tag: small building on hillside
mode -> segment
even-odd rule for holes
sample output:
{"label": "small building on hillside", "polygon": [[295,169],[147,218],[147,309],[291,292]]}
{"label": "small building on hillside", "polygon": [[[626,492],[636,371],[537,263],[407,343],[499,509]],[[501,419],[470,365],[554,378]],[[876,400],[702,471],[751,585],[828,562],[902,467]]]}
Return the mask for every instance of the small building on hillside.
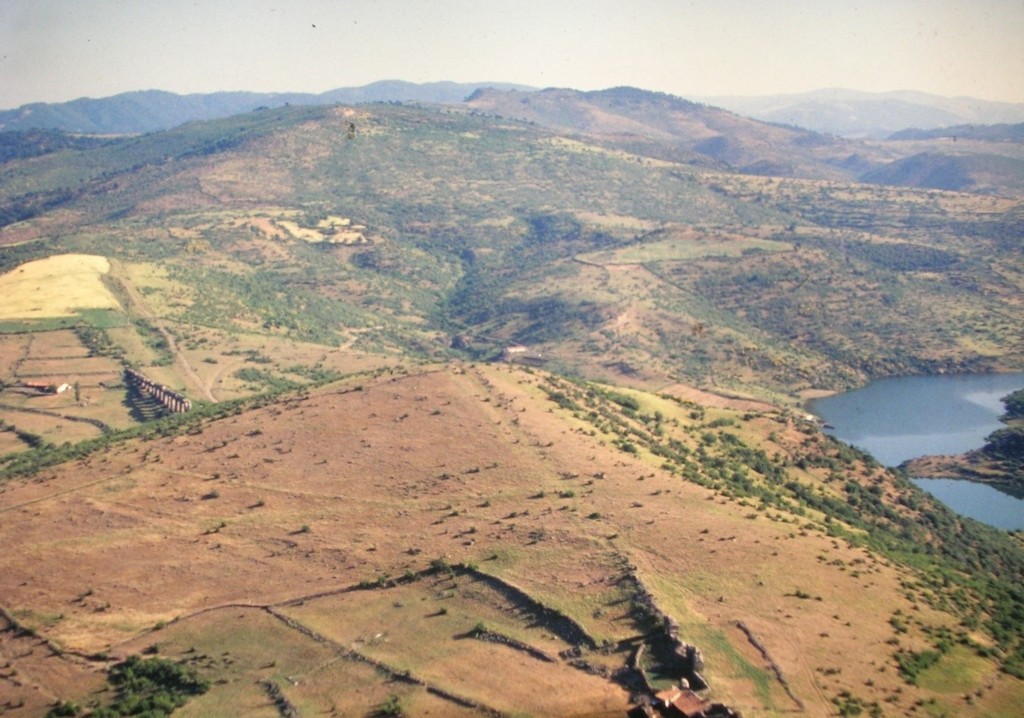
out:
{"label": "small building on hillside", "polygon": [[71,389],[72,385],[65,383],[29,382],[22,382],[21,386],[28,389],[31,389],[41,394],[61,394]]}
{"label": "small building on hillside", "polygon": [[671,708],[680,715],[686,718],[694,718],[703,717],[710,704],[691,691],[687,690],[682,690],[669,704]]}
{"label": "small building on hillside", "polygon": [[711,702],[703,698],[693,691],[684,687],[667,689],[656,694],[652,707],[658,715],[674,718],[736,718],[738,714],[723,704]]}
{"label": "small building on hillside", "polygon": [[511,345],[504,348],[501,355],[501,360],[510,363],[520,363],[535,366],[540,366],[545,362],[542,354],[524,345]]}

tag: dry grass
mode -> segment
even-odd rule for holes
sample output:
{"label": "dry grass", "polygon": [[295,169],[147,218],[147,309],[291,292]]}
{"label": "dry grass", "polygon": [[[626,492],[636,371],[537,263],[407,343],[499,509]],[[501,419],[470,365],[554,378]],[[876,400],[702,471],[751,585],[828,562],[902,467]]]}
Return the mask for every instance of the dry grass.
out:
{"label": "dry grass", "polygon": [[82,345],[78,337],[72,330],[58,330],[54,331],[35,333],[22,338],[28,342],[25,351],[25,357],[29,360],[60,359],[82,359],[89,356],[89,349]]}
{"label": "dry grass", "polygon": [[80,696],[98,690],[104,684],[105,676],[100,670],[102,666],[79,659],[71,659],[59,655],[39,637],[21,634],[6,618],[0,617],[0,656],[4,659],[0,670],[0,715],[43,716],[55,700]]}
{"label": "dry grass", "polygon": [[[214,689],[187,704],[176,716],[280,716],[266,692],[256,682],[269,680],[279,685],[288,697],[292,697],[292,681],[307,684],[307,676],[330,664],[336,658],[331,650],[302,635],[262,610],[239,607],[208,612],[176,623],[116,647],[116,657],[122,658],[157,644],[161,657],[184,661],[203,675],[218,682]],[[266,646],[274,646],[273,655],[267,655]]]}
{"label": "dry grass", "polygon": [[474,627],[482,622],[491,630],[520,640],[554,657],[572,645],[558,639],[514,604],[483,584],[466,576],[431,578],[417,584],[379,591],[361,591],[308,602],[285,611],[339,644],[355,648],[359,652],[454,693],[508,712],[523,711],[537,715],[570,715],[593,711],[623,712],[628,706],[625,693],[605,680],[572,668],[558,660],[546,663],[515,648],[471,637]]}
{"label": "dry grass", "polygon": [[15,373],[17,364],[29,353],[34,337],[27,334],[12,334],[10,335],[0,335],[0,376],[10,377]]}
{"label": "dry grass", "polygon": [[120,309],[119,303],[101,281],[101,276],[109,272],[110,266],[106,258],[90,255],[65,254],[27,263],[0,277],[0,294],[6,298],[0,308],[0,320],[21,319],[35,319],[72,316],[82,309]]}
{"label": "dry grass", "polygon": [[[99,428],[91,424],[68,420],[56,415],[62,413],[61,404],[66,404],[68,400],[61,396],[39,396],[28,407],[54,413],[54,415],[39,414],[5,409],[0,409],[0,421],[15,427],[19,430],[35,435],[51,443],[58,445],[68,442],[72,443],[100,436],[101,432]],[[1,396],[5,399],[11,392],[5,392]]]}
{"label": "dry grass", "polygon": [[[29,448],[27,444],[19,438],[17,434],[9,427],[5,426],[4,430],[0,431],[0,455],[21,451]],[[0,420],[7,421],[0,416]]]}
{"label": "dry grass", "polygon": [[[510,711],[556,714],[623,707],[622,688],[559,664],[548,664],[509,648],[458,637],[478,622],[554,654],[565,640],[528,620],[507,599],[463,576],[451,584],[429,579],[397,588],[322,596],[326,592],[425,569],[434,558],[474,563],[579,622],[598,640],[631,641],[638,637],[622,575],[632,565],[662,608],[680,622],[683,638],[703,648],[714,696],[754,716],[783,715],[796,707],[764,659],[735,624],[741,620],[754,632],[810,715],[828,715],[841,690],[906,711],[915,700],[944,694],[904,685],[894,666],[891,617],[897,609],[923,625],[947,625],[953,618],[911,605],[899,585],[913,574],[827,535],[808,518],[758,510],[748,502],[724,497],[659,470],[660,459],[626,454],[548,401],[538,385],[543,375],[506,367],[455,367],[366,381],[361,388],[338,386],[215,422],[192,434],[126,445],[0,487],[2,605],[25,613],[25,622],[71,649],[129,652],[159,641],[173,657],[192,646],[216,658],[211,674],[226,679],[191,709],[193,716],[236,703],[261,716],[269,703],[253,681],[266,676],[306,710],[369,710],[393,693],[427,710],[423,691],[377,678],[336,653],[352,649],[452,691]],[[256,607],[299,600],[280,610],[335,642],[329,651]],[[1021,694],[1020,682],[1005,678],[977,705],[993,707]],[[687,442],[688,409],[638,395],[663,411]],[[995,667],[947,664],[970,687]],[[767,419],[734,429],[758,445],[774,422]],[[915,622],[901,645],[919,650],[928,644]],[[610,669],[624,664],[623,652],[589,656]],[[293,667],[283,665],[295,653],[313,652]],[[727,409],[713,409],[707,416],[740,417]],[[155,634],[149,628],[181,617]]]}

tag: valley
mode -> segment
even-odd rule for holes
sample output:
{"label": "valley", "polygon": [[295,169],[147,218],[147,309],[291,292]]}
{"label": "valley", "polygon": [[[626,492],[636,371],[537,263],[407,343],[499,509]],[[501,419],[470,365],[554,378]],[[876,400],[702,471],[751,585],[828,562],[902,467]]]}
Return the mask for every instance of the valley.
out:
{"label": "valley", "polygon": [[[0,166],[0,289],[15,298],[0,309],[0,541],[0,715],[103,714],[116,700],[107,675],[130,656],[168,659],[206,682],[174,715],[619,715],[685,677],[707,703],[750,715],[1014,715],[1024,693],[1022,537],[958,517],[866,454],[831,439],[806,417],[804,401],[890,375],[1019,371],[1024,367],[1022,208],[1016,165],[963,164],[971,182],[946,190],[897,171],[876,185],[860,176],[938,147],[945,139],[860,143],[760,123],[655,93],[620,88],[602,93],[482,91],[462,105],[378,104],[270,108],[143,135],[20,153]],[[1015,159],[1017,145],[979,140],[956,151]],[[189,402],[185,412],[137,387],[151,385]]]}

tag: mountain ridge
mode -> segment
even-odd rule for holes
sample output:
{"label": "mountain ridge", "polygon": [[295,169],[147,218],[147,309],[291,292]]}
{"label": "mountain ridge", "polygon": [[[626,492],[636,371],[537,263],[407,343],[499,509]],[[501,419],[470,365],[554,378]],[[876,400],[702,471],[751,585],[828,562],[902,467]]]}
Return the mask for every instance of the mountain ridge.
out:
{"label": "mountain ridge", "polygon": [[216,119],[255,110],[261,107],[277,107],[289,104],[307,105],[393,101],[412,101],[446,103],[460,102],[479,87],[526,88],[512,83],[458,83],[445,81],[419,84],[395,80],[384,80],[357,87],[337,88],[320,93],[226,91],[210,93],[179,94],[157,89],[133,91],[102,98],[82,98],[60,103],[31,103],[12,109],[0,110],[0,130],[50,129],[89,134],[134,134],[169,129],[189,121]]}
{"label": "mountain ridge", "polygon": [[[599,138],[609,145],[671,161],[683,161],[712,168],[727,168],[760,175],[815,176],[836,179],[851,178],[841,165],[855,150],[844,140],[798,128],[773,125],[738,115],[728,110],[694,102],[675,96],[627,87],[594,91],[551,88],[529,93],[483,89],[466,99],[465,105],[475,110],[534,123],[560,131],[580,132]],[[876,162],[885,162],[885,157],[877,157]]]}
{"label": "mountain ridge", "polygon": [[[399,80],[382,80],[365,85],[336,88],[319,93],[230,91],[178,94],[157,89],[133,91],[100,98],[83,97],[64,102],[35,102],[0,111],[0,130],[39,128],[100,134],[136,133],[166,129],[190,120],[217,118],[263,106],[404,101],[459,103],[480,88],[542,91],[535,87],[509,82],[463,82],[441,81],[418,84]],[[838,88],[825,88],[808,92],[758,96],[717,95],[678,97],[684,102],[716,106],[750,118],[854,138],[882,138],[905,129],[929,130],[964,124],[1000,124],[1024,122],[1024,103],[997,102],[964,96],[946,97],[912,90],[876,93]],[[666,93],[652,92],[667,97],[676,97]]]}

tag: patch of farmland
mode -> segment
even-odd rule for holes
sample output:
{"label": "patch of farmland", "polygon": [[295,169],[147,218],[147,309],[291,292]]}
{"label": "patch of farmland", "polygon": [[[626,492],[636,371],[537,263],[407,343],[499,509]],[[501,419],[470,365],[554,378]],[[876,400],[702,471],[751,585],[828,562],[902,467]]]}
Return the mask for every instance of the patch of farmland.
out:
{"label": "patch of farmland", "polygon": [[285,623],[266,610],[241,606],[208,611],[182,619],[117,647],[116,656],[121,657],[157,648],[161,656],[184,662],[213,683],[208,693],[194,699],[174,714],[186,718],[208,716],[275,718],[283,705],[293,706],[301,716],[332,713],[343,715],[367,715],[395,698],[409,715],[471,716],[479,713],[427,692],[424,687],[390,678],[368,663],[348,657],[338,647],[320,642]]}
{"label": "patch of farmland", "polygon": [[0,420],[22,432],[36,436],[50,443],[58,445],[67,442],[75,443],[86,439],[95,438],[102,434],[101,429],[93,423],[76,420],[62,416],[56,408],[43,409],[41,405],[33,405],[32,408],[38,408],[42,411],[48,411],[53,413],[39,413],[21,410],[0,409]]}
{"label": "patch of farmland", "polygon": [[436,695],[422,686],[382,675],[378,669],[366,663],[344,659],[336,659],[317,667],[298,678],[295,685],[288,683],[278,684],[302,714],[328,713],[334,711],[342,715],[364,715],[383,710],[386,705],[399,705],[405,716],[442,716],[454,718],[477,717],[481,715],[479,710],[461,705]]}
{"label": "patch of farmland", "polygon": [[94,255],[64,254],[26,263],[0,277],[0,294],[6,298],[0,307],[0,320],[35,319],[72,316],[83,309],[120,309],[120,304],[100,278],[109,272],[110,264],[106,258]]}
{"label": "patch of farmland", "polygon": [[571,650],[574,644],[532,613],[471,575],[441,573],[414,583],[386,589],[352,592],[303,602],[283,610],[312,629],[375,660],[410,671],[413,677],[502,711],[549,715],[623,711],[629,707],[626,692],[614,683],[576,668],[558,656],[561,651]]}
{"label": "patch of farmland", "polygon": [[112,652],[119,658],[157,648],[162,657],[183,662],[213,684],[207,693],[192,700],[175,714],[183,716],[250,716],[271,718],[280,714],[261,682],[270,681],[281,686],[286,697],[290,696],[293,682],[305,681],[303,677],[335,659],[332,651],[288,627],[263,610],[239,606],[204,612],[178,621],[117,646]]}
{"label": "patch of farmland", "polygon": [[313,243],[324,241],[324,235],[319,231],[314,229],[303,227],[291,220],[277,219],[274,224],[284,229],[294,238]]}
{"label": "patch of farmland", "polygon": [[11,377],[15,373],[17,365],[27,354],[33,340],[33,336],[28,334],[0,334],[0,377]]}
{"label": "patch of farmland", "polygon": [[4,421],[3,426],[0,426],[0,456],[25,449],[29,446],[19,437],[14,428],[1,418],[0,421]]}
{"label": "patch of farmland", "polygon": [[122,366],[114,360],[106,357],[82,357],[78,358],[65,358],[27,359],[20,364],[17,374],[17,378],[46,379],[60,382],[70,382],[80,377],[88,377],[95,380],[101,380],[119,377],[122,371]]}
{"label": "patch of farmland", "polygon": [[82,344],[78,336],[72,330],[57,330],[53,331],[35,333],[28,337],[28,345],[25,349],[25,358],[32,360],[55,359],[82,359],[90,356],[90,350]]}
{"label": "patch of farmland", "polygon": [[[29,632],[5,611],[0,610],[0,702],[0,715],[7,715],[10,708],[18,716],[43,716],[57,699],[97,690],[104,684],[104,676],[97,665],[89,665],[86,661],[61,655],[57,647],[40,637]],[[16,657],[16,664],[10,660]]]}

